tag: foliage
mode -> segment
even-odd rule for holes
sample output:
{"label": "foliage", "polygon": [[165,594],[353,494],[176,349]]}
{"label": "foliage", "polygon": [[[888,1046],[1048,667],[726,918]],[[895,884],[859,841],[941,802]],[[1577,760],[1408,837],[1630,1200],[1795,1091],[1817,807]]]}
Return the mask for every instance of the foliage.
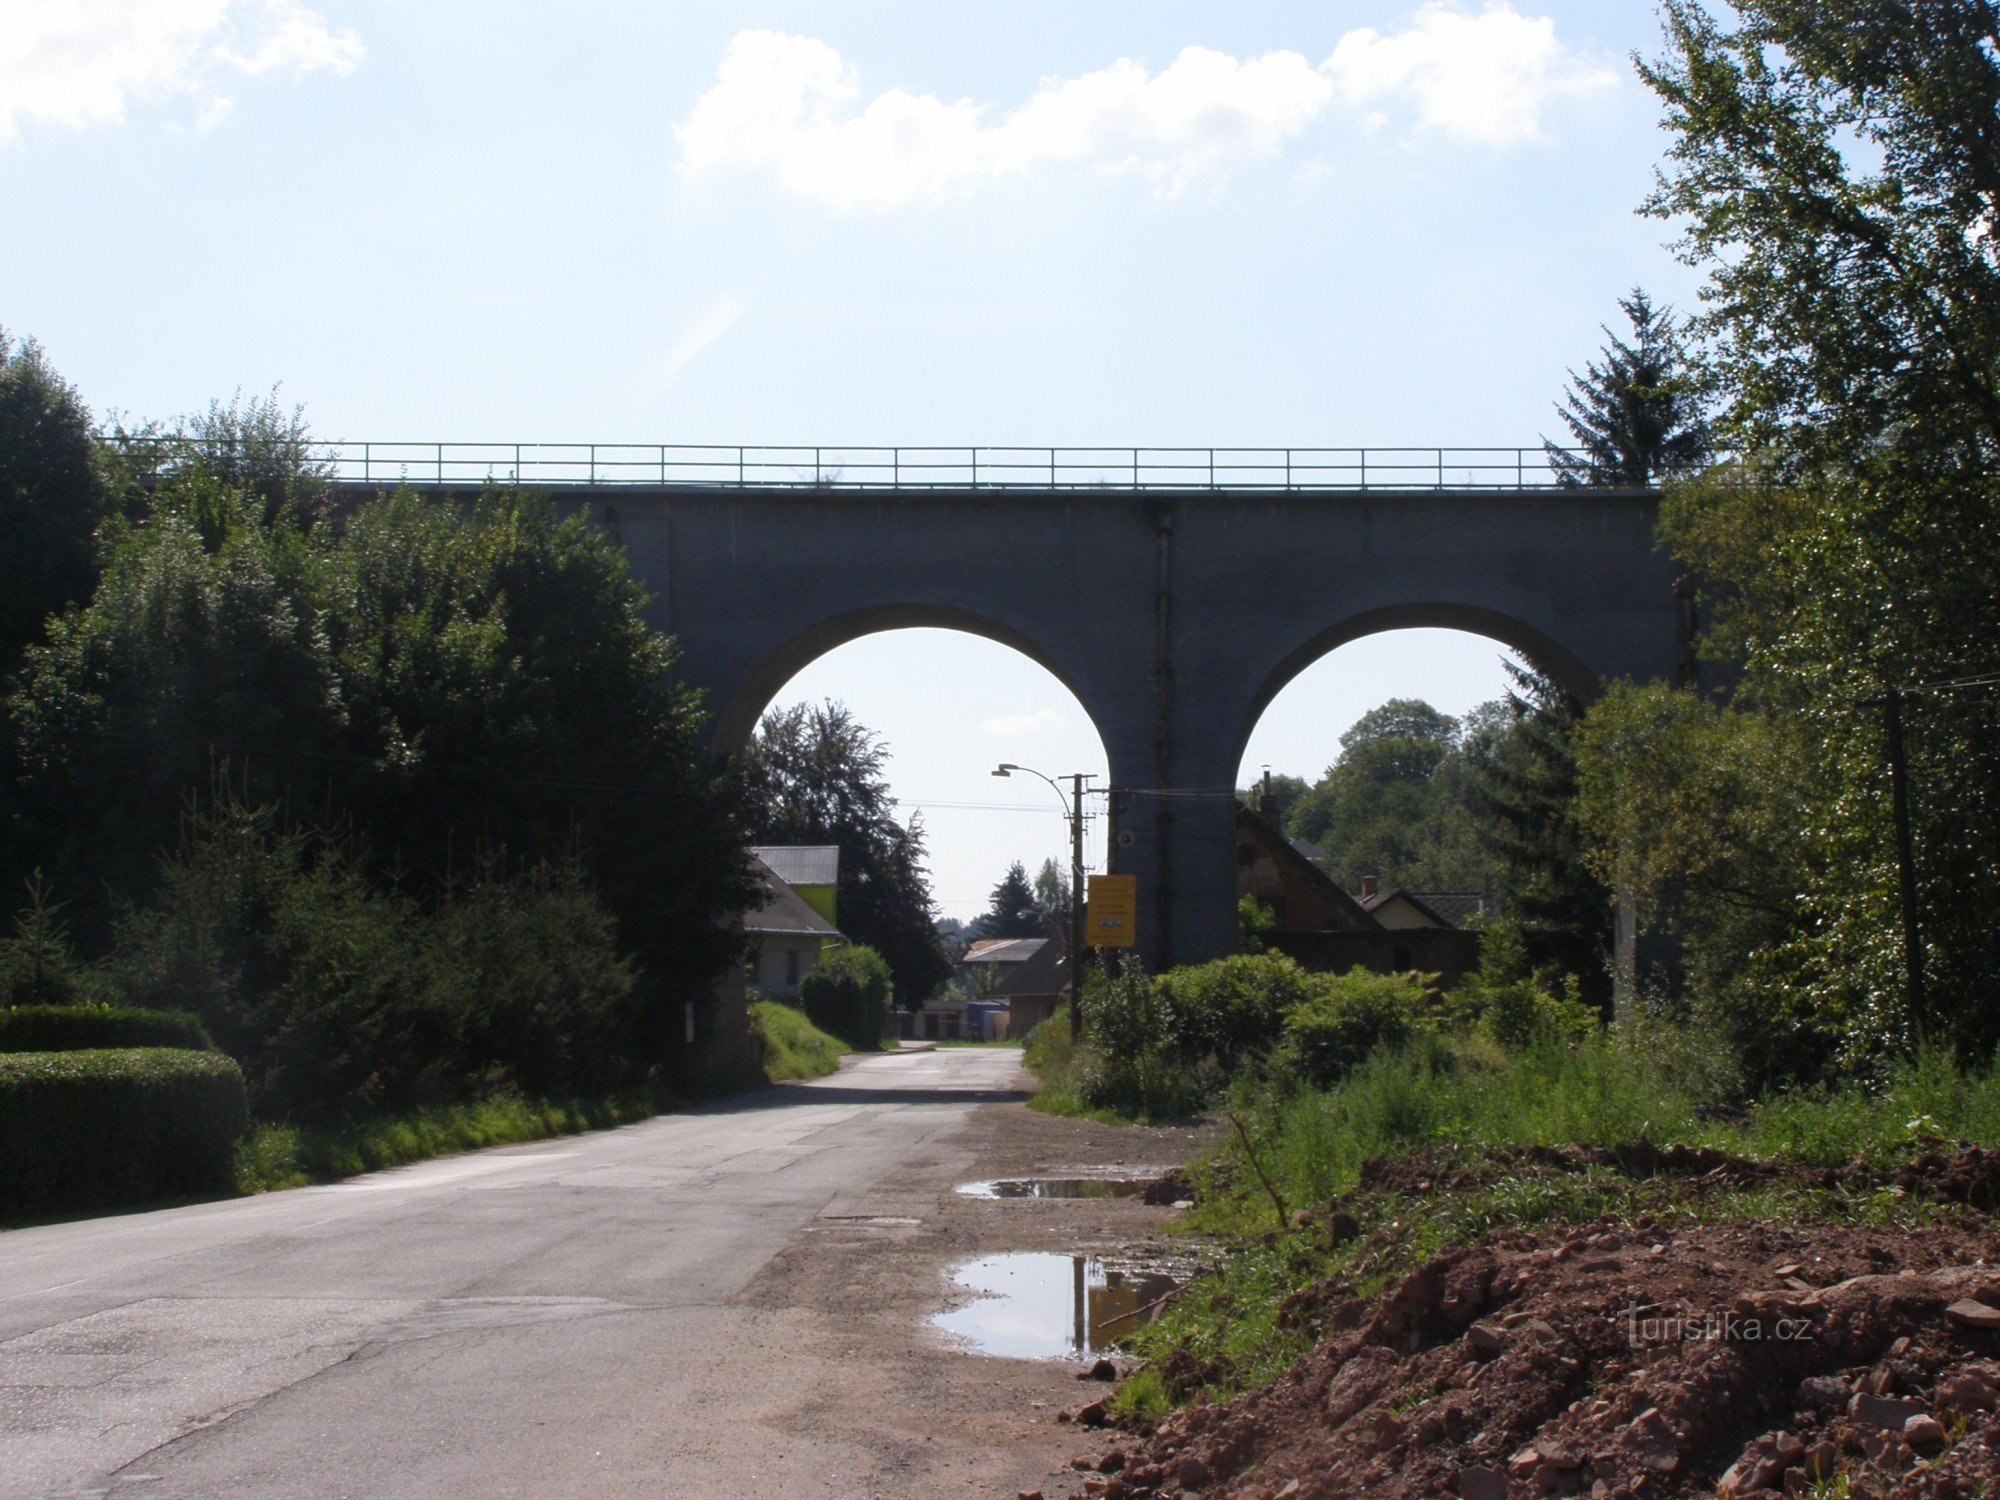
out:
{"label": "foliage", "polygon": [[1189,1064],[1211,1060],[1227,1073],[1268,1051],[1284,1034],[1288,1016],[1317,992],[1322,981],[1282,954],[1236,955],[1201,965],[1171,969],[1158,977],[1171,1048]]}
{"label": "foliage", "polygon": [[844,705],[832,702],[816,705],[802,704],[768,713],[743,758],[748,814],[757,843],[838,844],[842,853],[837,901],[840,928],[851,938],[875,949],[889,964],[901,1004],[916,1008],[950,977],[950,966],[931,922],[932,900],[924,865],[924,841],[920,819],[913,817],[906,827],[893,816],[894,801],[883,773],[888,753],[876,735],[855,721]]}
{"label": "foliage", "polygon": [[14,672],[26,647],[41,638],[46,620],[88,596],[96,578],[95,534],[113,512],[113,493],[98,458],[90,412],[74,388],[61,379],[34,341],[17,342],[0,327],[0,679]]}
{"label": "foliage", "polygon": [[1238,951],[1243,954],[1254,955],[1264,953],[1269,935],[1277,929],[1277,916],[1273,909],[1254,895],[1246,893],[1238,900]]}
{"label": "foliage", "polygon": [[1286,1013],[1283,1022],[1288,1059],[1303,1079],[1323,1088],[1341,1079],[1379,1048],[1399,1048],[1431,1024],[1429,992],[1425,976],[1411,973],[1378,974],[1358,966],[1342,975],[1317,976],[1310,994]]}
{"label": "foliage", "polygon": [[1447,996],[1448,1006],[1460,1022],[1474,1024],[1506,1048],[1519,1048],[1547,1041],[1563,1042],[1587,1037],[1599,1022],[1598,1009],[1583,1002],[1579,993],[1554,994],[1529,968],[1527,949],[1519,926],[1502,918],[1480,928],[1480,964]]}
{"label": "foliage", "polygon": [[1871,1068],[1927,1031],[1984,1057],[2000,1038],[2000,930],[1989,918],[2000,899],[2000,746],[1992,694],[1924,696],[1909,706],[1910,763],[1930,1013],[1905,1013],[1880,720],[1863,702],[1893,686],[1969,676],[1992,668],[1991,601],[2000,594],[2000,258],[1994,249],[2000,150],[1991,125],[2000,102],[2000,61],[1991,6],[1878,7],[1851,0],[1746,0],[1720,21],[1689,0],[1669,0],[1665,55],[1644,69],[1676,138],[1650,210],[1686,227],[1683,255],[1710,275],[1698,324],[1703,362],[1721,404],[1719,441],[1744,457],[1669,496],[1666,536],[1703,582],[1711,649],[1743,662],[1737,707],[1772,719],[1787,750],[1803,859],[1751,882],[1780,888],[1797,873],[1783,954],[1759,988],[1768,1004],[1789,998],[1838,1031],[1847,1063]]}
{"label": "foliage", "polygon": [[1600,878],[1635,904],[1640,923],[1673,932],[1683,948],[1687,982],[1705,1021],[1719,1026],[1744,1050],[1756,1081],[1812,1076],[1823,1065],[1842,1014],[1813,1003],[1791,983],[1804,919],[1796,895],[1813,881],[1813,852],[1799,812],[1829,793],[1807,779],[1813,761],[1795,720],[1726,707],[1687,690],[1614,684],[1586,716],[1576,738],[1578,772],[1577,818],[1588,839],[1587,857]]}
{"label": "foliage", "polygon": [[1481,890],[1486,886],[1486,864],[1471,823],[1462,737],[1468,727],[1419,700],[1395,699],[1365,714],[1341,736],[1339,758],[1295,805],[1287,832],[1322,846],[1330,875],[1346,890],[1358,890],[1365,876],[1379,876],[1384,889]]}
{"label": "foliage", "polygon": [[313,457],[310,432],[302,407],[281,407],[275,388],[265,396],[246,398],[240,390],[226,403],[213,399],[205,411],[181,418],[168,429],[115,430],[115,435],[134,467],[134,476],[151,489],[171,491],[193,481],[256,498],[268,519],[282,513],[307,526],[329,512],[332,502],[332,467]]}
{"label": "foliage", "polygon": [[1618,303],[1631,325],[1631,344],[1604,329],[1608,342],[1599,361],[1591,361],[1582,377],[1571,371],[1571,389],[1557,410],[1579,454],[1549,441],[1545,446],[1551,467],[1562,485],[1646,487],[1699,468],[1708,459],[1711,441],[1672,313],[1653,306],[1645,291],[1636,288]]}
{"label": "foliage", "polygon": [[1590,998],[1600,1004],[1610,997],[1611,895],[1586,864],[1576,812],[1575,732],[1582,713],[1580,705],[1544,674],[1503,662],[1512,682],[1488,731],[1466,735],[1463,748],[1472,773],[1467,780],[1474,833],[1491,866],[1500,911],[1517,926],[1531,962],[1577,978]]}
{"label": "foliage", "polygon": [[1085,1048],[1073,1061],[1077,1096],[1089,1107],[1116,1109],[1125,1114],[1146,1119],[1174,1118],[1194,1112],[1207,1100],[1221,1081],[1214,1064],[1192,1066],[1175,1043],[1172,1000],[1137,962],[1128,962],[1107,984],[1084,995]]}
{"label": "foliage", "polygon": [[1031,884],[1024,865],[1015,860],[991,892],[988,909],[976,920],[977,936],[982,939],[1041,937],[1046,931],[1035,887]]}
{"label": "foliage", "polygon": [[155,902],[124,917],[111,969],[121,991],[141,1005],[191,1010],[243,1066],[260,1116],[326,1123],[477,1095],[501,1084],[543,1091],[601,1087],[614,1081],[619,1042],[634,1033],[633,973],[614,945],[611,921],[572,864],[539,866],[511,878],[492,866],[446,891],[431,910],[377,877],[351,847],[283,825],[274,812],[229,798],[193,810],[179,854],[167,864]]}
{"label": "foliage", "polygon": [[103,988],[96,975],[78,961],[70,942],[60,903],[50,900],[38,869],[26,882],[28,903],[15,919],[12,936],[0,940],[0,1007],[17,1006],[75,1007],[103,999]]}
{"label": "foliage", "polygon": [[34,1005],[0,1009],[0,1053],[153,1048],[174,1048],[199,1051],[214,1051],[212,1041],[198,1019],[187,1012],[90,1005]]}
{"label": "foliage", "polygon": [[799,988],[801,1007],[815,1026],[840,1037],[857,1050],[879,1050],[890,1019],[894,987],[888,964],[877,951],[863,944],[850,944],[828,952],[802,977]]}
{"label": "foliage", "polygon": [[1052,857],[1045,859],[1034,877],[1034,906],[1044,930],[1067,931],[1071,920],[1073,896],[1069,872]]}
{"label": "foliage", "polygon": [[151,1048],[0,1054],[0,1216],[12,1218],[228,1190],[234,1147],[247,1125],[243,1079],[233,1061],[212,1052]]}
{"label": "foliage", "polygon": [[801,1010],[778,1000],[753,1001],[749,1008],[750,1029],[759,1049],[764,1077],[772,1083],[807,1079],[828,1075],[838,1070],[840,1059],[849,1049],[846,1043],[816,1026]]}

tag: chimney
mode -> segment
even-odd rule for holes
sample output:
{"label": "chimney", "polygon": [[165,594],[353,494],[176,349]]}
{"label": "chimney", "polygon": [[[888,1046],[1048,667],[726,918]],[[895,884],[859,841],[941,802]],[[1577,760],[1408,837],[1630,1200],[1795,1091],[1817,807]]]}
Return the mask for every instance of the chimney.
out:
{"label": "chimney", "polygon": [[1362,876],[1361,887],[1361,899],[1365,901],[1372,899],[1377,895],[1379,887],[1379,877],[1372,875]]}
{"label": "chimney", "polygon": [[1263,768],[1261,790],[1257,809],[1260,816],[1266,821],[1275,826],[1280,823],[1279,808],[1271,786],[1271,773],[1268,766]]}

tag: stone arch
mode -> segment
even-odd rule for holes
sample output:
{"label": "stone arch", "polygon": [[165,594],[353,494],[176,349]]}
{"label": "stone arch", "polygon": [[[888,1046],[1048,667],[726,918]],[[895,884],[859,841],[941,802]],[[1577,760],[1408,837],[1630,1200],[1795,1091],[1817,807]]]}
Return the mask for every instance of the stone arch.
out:
{"label": "stone arch", "polygon": [[1593,700],[1601,690],[1600,677],[1575,652],[1542,630],[1505,613],[1480,606],[1445,603],[1409,603],[1358,612],[1317,633],[1286,654],[1266,676],[1248,702],[1236,735],[1230,766],[1238,766],[1260,719],[1281,691],[1302,672],[1335,649],[1366,637],[1404,629],[1452,629],[1484,637],[1511,649],[1584,703]]}
{"label": "stone arch", "polygon": [[1076,700],[1101,742],[1104,737],[1098,716],[1076,682],[1039,643],[1019,629],[968,609],[940,603],[874,604],[829,616],[799,631],[762,656],[737,685],[715,720],[714,743],[718,751],[732,756],[747,745],[762,716],[785,684],[804,668],[833,650],[868,636],[901,629],[924,628],[960,631],[1009,647],[1050,673]]}

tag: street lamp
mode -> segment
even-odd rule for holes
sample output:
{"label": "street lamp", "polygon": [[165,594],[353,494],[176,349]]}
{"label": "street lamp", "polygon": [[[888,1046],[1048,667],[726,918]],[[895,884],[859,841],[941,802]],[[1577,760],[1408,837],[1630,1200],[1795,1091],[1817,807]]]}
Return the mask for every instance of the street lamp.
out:
{"label": "street lamp", "polygon": [[1072,882],[1069,945],[1068,953],[1072,1040],[1080,1039],[1082,1027],[1083,909],[1084,896],[1083,811],[1084,782],[1094,778],[1082,773],[1070,773],[1071,790],[1066,801],[1059,781],[1035,769],[1011,763],[1002,763],[990,774],[1007,779],[1016,771],[1039,777],[1054,790],[1070,823],[1072,854]]}

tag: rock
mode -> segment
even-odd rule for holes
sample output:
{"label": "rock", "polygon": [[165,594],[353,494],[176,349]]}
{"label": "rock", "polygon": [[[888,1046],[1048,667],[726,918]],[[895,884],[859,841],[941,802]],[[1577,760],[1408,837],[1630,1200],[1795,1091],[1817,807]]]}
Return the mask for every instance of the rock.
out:
{"label": "rock", "polygon": [[1942,1424],[1927,1413],[1910,1417],[1904,1424],[1901,1432],[1905,1441],[1917,1453],[1927,1455],[1942,1450],[1947,1440],[1947,1434]]}
{"label": "rock", "polygon": [[1461,1500],[1507,1500],[1509,1484],[1505,1476],[1493,1469],[1483,1466],[1468,1466],[1460,1469],[1458,1475],[1458,1487]]}
{"label": "rock", "polygon": [[1949,1305],[1945,1310],[1947,1316],[1963,1326],[1985,1330],[2000,1329],[2000,1309],[1971,1299],[1963,1299]]}
{"label": "rock", "polygon": [[1793,1262],[1776,1267],[1771,1274],[1778,1279],[1796,1276],[1805,1268],[1799,1263]]}
{"label": "rock", "polygon": [[1115,1382],[1120,1376],[1117,1367],[1109,1358],[1100,1358],[1087,1370],[1079,1372],[1075,1377],[1079,1380]]}
{"label": "rock", "polygon": [[1209,1465],[1199,1456],[1191,1455],[1181,1461],[1177,1473],[1178,1481],[1183,1489],[1194,1490],[1210,1485],[1214,1477]]}
{"label": "rock", "polygon": [[1128,1455],[1121,1449],[1114,1448],[1105,1454],[1098,1462],[1096,1466],[1100,1473],[1110,1474],[1122,1471],[1128,1462]]}
{"label": "rock", "polygon": [[1818,1409],[1835,1407],[1846,1402],[1851,1394],[1848,1382],[1838,1375],[1820,1375],[1808,1377],[1801,1381],[1798,1390],[1798,1401],[1805,1406]]}
{"label": "rock", "polygon": [[1076,1423],[1082,1426],[1095,1428],[1105,1426],[1109,1422],[1108,1400],[1100,1400],[1087,1405],[1076,1413],[1074,1419]]}
{"label": "rock", "polygon": [[1516,1475],[1525,1475],[1540,1467],[1542,1456],[1537,1447],[1529,1446],[1518,1451],[1508,1460],[1508,1466]]}
{"label": "rock", "polygon": [[1821,1440],[1810,1447],[1804,1456],[1803,1471],[1814,1480],[1830,1478],[1836,1471],[1839,1459],[1838,1450],[1831,1441]]}
{"label": "rock", "polygon": [[1909,1419],[1924,1412],[1920,1403],[1883,1396],[1868,1392],[1859,1392],[1849,1401],[1848,1414],[1862,1425],[1893,1433],[1899,1433]]}
{"label": "rock", "polygon": [[1503,1329],[1489,1322],[1481,1322],[1472,1324],[1466,1333],[1467,1340],[1474,1349],[1487,1355],[1497,1355],[1506,1347],[1507,1337]]}
{"label": "rock", "polygon": [[1043,1491],[1038,1489],[1030,1491],[1017,1491],[1016,1500],[1045,1500]]}

